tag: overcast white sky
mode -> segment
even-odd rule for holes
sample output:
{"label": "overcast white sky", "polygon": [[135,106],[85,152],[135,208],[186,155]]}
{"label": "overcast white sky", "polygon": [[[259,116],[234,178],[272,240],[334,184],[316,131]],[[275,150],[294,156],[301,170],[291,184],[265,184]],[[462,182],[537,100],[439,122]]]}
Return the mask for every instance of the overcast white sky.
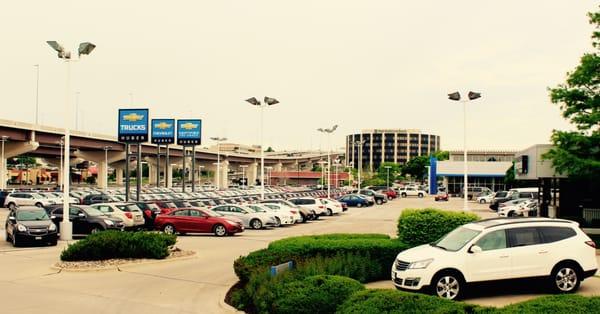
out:
{"label": "overcast white sky", "polygon": [[585,12],[597,10],[598,2],[565,0],[443,1],[264,0],[174,1],[16,1],[0,0],[0,26],[2,30],[0,54],[0,106],[1,118],[33,122],[35,103],[35,64],[40,64],[40,120],[44,125],[65,126],[65,68],[45,42],[54,39],[75,50],[80,41],[90,41],[99,46],[89,57],[74,65],[72,95],[80,91],[81,130],[116,135],[117,108],[128,107],[133,93],[133,107],[149,107],[153,118],[203,118],[204,144],[210,145],[209,136],[224,136],[235,142],[249,144],[258,143],[259,111],[243,101],[250,96],[278,98],[282,104],[266,109],[265,144],[276,149],[316,149],[327,144],[315,129],[340,124],[332,145],[336,148],[343,147],[344,135],[366,128],[416,128],[441,136],[442,149],[462,148],[462,111],[459,103],[447,101],[447,92],[472,90],[481,92],[484,98],[468,104],[469,144],[470,149],[521,149],[533,144],[548,142],[551,130],[571,128],[561,117],[557,106],[550,104],[547,88],[564,81],[566,72],[574,68],[583,53],[590,50],[591,29]]}

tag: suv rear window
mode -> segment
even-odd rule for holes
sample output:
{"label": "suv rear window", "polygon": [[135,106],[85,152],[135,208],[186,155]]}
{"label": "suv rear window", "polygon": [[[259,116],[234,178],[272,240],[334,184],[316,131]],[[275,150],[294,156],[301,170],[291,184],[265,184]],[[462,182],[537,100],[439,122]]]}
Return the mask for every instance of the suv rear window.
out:
{"label": "suv rear window", "polygon": [[512,247],[535,245],[542,243],[539,233],[537,228],[533,227],[526,227],[520,228],[508,229],[508,233],[509,237],[510,245]]}
{"label": "suv rear window", "polygon": [[538,227],[538,231],[539,230],[543,238],[544,243],[550,243],[559,241],[575,236],[576,232],[572,228],[564,227]]}

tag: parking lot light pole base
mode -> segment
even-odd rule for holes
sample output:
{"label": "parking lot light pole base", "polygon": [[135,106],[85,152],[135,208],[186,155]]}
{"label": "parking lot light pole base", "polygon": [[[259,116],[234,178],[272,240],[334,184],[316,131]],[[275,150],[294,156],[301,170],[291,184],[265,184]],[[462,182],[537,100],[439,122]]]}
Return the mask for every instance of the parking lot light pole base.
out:
{"label": "parking lot light pole base", "polygon": [[60,224],[60,240],[67,241],[73,240],[72,239],[72,222],[68,221],[61,221]]}

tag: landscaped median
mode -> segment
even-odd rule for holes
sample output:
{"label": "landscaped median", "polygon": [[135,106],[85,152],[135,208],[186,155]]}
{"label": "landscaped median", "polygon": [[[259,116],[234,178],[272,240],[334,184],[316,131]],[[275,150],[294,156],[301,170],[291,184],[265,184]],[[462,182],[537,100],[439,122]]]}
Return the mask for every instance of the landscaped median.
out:
{"label": "landscaped median", "polygon": [[[390,270],[397,254],[405,249],[434,241],[458,226],[479,219],[471,213],[449,212],[430,209],[418,210],[405,210],[398,222],[398,238],[394,239],[382,234],[334,234],[294,237],[273,242],[266,248],[237,259],[234,263],[234,269],[240,281],[229,292],[226,301],[237,309],[252,313],[442,313],[591,313],[600,308],[600,298],[589,298],[573,295],[544,297],[498,309],[478,306],[417,293],[411,293],[392,290],[367,289],[361,284],[373,281],[390,279]],[[270,267],[282,264],[286,266],[289,261],[294,265],[291,269],[278,273]]]}
{"label": "landscaped median", "polygon": [[92,234],[70,245],[62,252],[60,257],[61,261],[54,266],[58,268],[70,270],[80,270],[103,269],[130,263],[138,263],[151,260],[163,260],[169,258],[191,256],[193,252],[180,250],[174,247],[177,239],[175,235],[153,232],[135,232],[104,231]]}

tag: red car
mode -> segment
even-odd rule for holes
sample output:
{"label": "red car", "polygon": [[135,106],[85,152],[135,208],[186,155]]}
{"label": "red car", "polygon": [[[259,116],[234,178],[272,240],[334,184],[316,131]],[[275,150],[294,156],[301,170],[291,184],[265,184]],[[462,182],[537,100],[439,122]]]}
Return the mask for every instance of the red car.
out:
{"label": "red car", "polygon": [[438,193],[435,197],[435,201],[447,201],[449,200],[449,196],[448,193]]}
{"label": "red car", "polygon": [[167,214],[176,209],[178,209],[177,205],[175,203],[168,201],[159,201],[154,203],[160,208],[160,214]]}
{"label": "red car", "polygon": [[160,230],[168,234],[181,233],[212,233],[220,237],[245,231],[242,221],[234,217],[227,217],[209,210],[190,208],[184,208],[182,209],[176,209],[166,214],[158,215],[155,220],[155,229]]}

